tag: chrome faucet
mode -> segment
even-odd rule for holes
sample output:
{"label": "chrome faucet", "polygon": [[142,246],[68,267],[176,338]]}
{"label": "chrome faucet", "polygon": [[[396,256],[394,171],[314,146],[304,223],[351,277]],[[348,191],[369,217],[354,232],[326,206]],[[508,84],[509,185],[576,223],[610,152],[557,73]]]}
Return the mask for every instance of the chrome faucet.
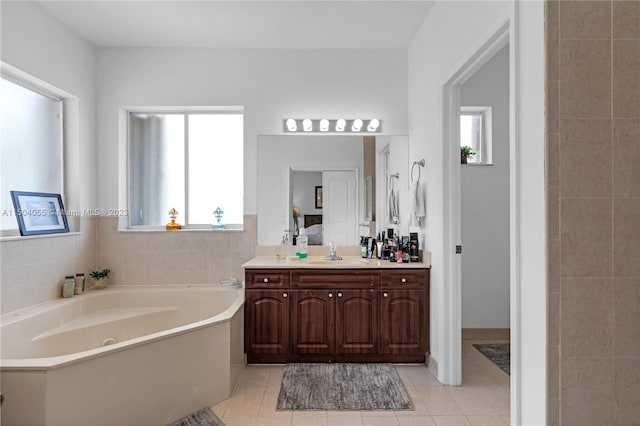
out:
{"label": "chrome faucet", "polygon": [[220,279],[219,282],[222,285],[229,285],[232,287],[237,288],[241,288],[243,287],[243,283],[233,276],[232,278],[226,279]]}
{"label": "chrome faucet", "polygon": [[329,246],[329,256],[328,256],[323,259],[327,260],[331,260],[335,261],[338,260],[342,260],[342,257],[337,255],[337,248],[335,243],[331,242],[330,241]]}

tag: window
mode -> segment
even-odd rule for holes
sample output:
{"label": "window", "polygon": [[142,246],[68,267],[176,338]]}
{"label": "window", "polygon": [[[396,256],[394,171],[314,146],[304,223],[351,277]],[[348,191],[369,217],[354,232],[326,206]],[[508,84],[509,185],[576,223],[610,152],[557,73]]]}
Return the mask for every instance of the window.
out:
{"label": "window", "polygon": [[466,161],[470,164],[492,164],[491,151],[491,107],[462,107],[460,118],[460,146],[470,146],[472,150],[476,155]]}
{"label": "window", "polygon": [[243,112],[235,109],[222,111],[184,111],[174,112],[128,111],[129,179],[129,226],[164,226],[169,220],[168,212],[174,207],[179,213],[177,222],[192,228],[209,228],[216,220],[213,212],[219,207],[224,213],[221,222],[228,228],[240,228],[243,223]]}
{"label": "window", "polygon": [[4,234],[17,234],[17,224],[10,195],[10,190],[58,193],[63,194],[63,100],[38,89],[34,89],[3,76],[0,80],[0,120],[1,124],[0,139],[1,143],[0,162],[0,190],[3,214],[0,223],[0,227]]}

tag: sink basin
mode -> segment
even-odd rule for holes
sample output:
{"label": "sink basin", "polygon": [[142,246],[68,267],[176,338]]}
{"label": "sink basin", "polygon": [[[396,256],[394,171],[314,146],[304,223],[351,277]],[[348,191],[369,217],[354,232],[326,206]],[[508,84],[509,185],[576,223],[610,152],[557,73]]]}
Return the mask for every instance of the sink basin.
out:
{"label": "sink basin", "polygon": [[350,265],[357,265],[362,266],[368,264],[368,261],[365,259],[357,260],[359,259],[347,259],[337,260],[315,259],[309,259],[306,263],[314,265],[334,265],[338,266],[343,265],[345,266]]}

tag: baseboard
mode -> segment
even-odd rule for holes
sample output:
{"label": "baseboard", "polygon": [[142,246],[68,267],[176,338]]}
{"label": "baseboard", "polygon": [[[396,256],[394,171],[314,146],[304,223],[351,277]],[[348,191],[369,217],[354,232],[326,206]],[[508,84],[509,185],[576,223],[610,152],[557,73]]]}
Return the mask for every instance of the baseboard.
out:
{"label": "baseboard", "polygon": [[503,340],[510,341],[510,328],[462,328],[462,340]]}
{"label": "baseboard", "polygon": [[427,364],[428,369],[436,379],[438,376],[438,369],[437,360],[436,360],[429,354],[427,360],[428,358],[428,366]]}

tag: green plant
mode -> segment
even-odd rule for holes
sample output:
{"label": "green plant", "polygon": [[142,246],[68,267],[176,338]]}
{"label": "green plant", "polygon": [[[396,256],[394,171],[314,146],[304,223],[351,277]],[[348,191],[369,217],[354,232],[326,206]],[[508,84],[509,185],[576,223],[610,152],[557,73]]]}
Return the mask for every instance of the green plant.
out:
{"label": "green plant", "polygon": [[96,280],[100,280],[108,278],[109,273],[111,272],[110,269],[106,268],[98,271],[93,271],[90,273],[90,277]]}
{"label": "green plant", "polygon": [[462,147],[461,148],[461,156],[468,157],[466,158],[472,159],[476,154],[471,148],[470,146],[464,146]]}

